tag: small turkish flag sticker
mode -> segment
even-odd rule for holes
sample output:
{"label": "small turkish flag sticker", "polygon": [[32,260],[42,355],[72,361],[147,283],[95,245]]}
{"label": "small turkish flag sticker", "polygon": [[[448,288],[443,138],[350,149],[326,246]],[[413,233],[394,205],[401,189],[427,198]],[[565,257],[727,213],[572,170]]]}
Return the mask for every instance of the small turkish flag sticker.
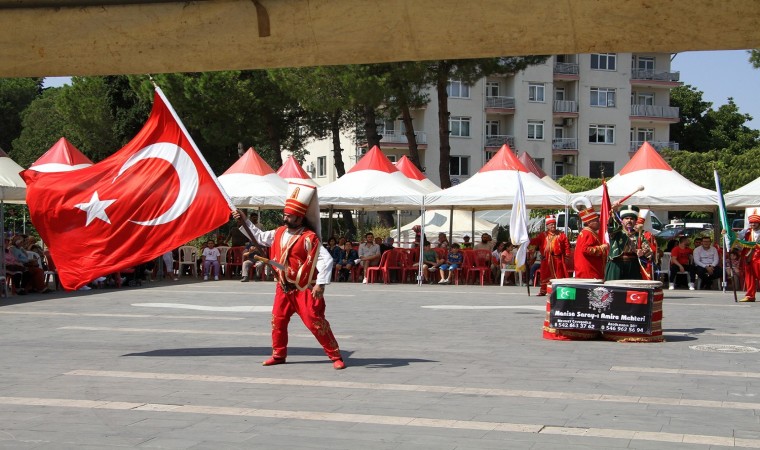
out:
{"label": "small turkish flag sticker", "polygon": [[626,291],[626,303],[635,304],[648,304],[648,293],[641,291]]}

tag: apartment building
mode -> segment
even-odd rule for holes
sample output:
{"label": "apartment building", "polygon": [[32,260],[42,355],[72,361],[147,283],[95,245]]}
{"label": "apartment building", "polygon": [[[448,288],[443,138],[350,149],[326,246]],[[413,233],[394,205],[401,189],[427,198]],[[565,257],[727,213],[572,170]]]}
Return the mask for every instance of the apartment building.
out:
{"label": "apartment building", "polygon": [[[644,141],[648,141],[657,149],[669,148],[678,149],[678,143],[669,141],[669,125],[680,121],[678,108],[669,106],[670,90],[680,85],[678,72],[670,72],[670,53],[598,53],[585,54],[553,55],[544,64],[529,67],[513,76],[492,76],[479,80],[473,85],[467,85],[458,80],[450,80],[448,85],[450,120],[450,151],[449,171],[453,185],[462,182],[478,171],[505,142],[516,152],[528,152],[546,173],[557,179],[568,174],[600,178],[602,169],[608,178],[620,170]],[[440,186],[438,166],[440,160],[436,94],[430,92],[431,103],[412,112],[421,161],[427,176]],[[309,153],[304,165],[318,184],[323,185],[336,179],[330,140],[308,144]],[[393,162],[409,152],[401,119],[389,118],[378,126],[383,151]],[[366,145],[344,134],[341,138],[346,168],[350,169],[366,150]]]}

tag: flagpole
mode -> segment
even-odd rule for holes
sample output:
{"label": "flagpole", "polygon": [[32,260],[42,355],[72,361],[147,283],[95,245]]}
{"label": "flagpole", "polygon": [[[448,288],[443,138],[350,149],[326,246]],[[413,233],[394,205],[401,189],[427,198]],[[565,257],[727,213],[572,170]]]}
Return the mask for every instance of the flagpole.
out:
{"label": "flagpole", "polygon": [[164,94],[159,86],[150,78],[151,82],[154,84],[156,92],[162,100],[185,136],[190,143],[200,160],[226,201],[231,211],[236,211],[237,207],[232,202],[228,195],[221,185],[218,179],[203,156],[198,147],[180,119],[173,107]]}

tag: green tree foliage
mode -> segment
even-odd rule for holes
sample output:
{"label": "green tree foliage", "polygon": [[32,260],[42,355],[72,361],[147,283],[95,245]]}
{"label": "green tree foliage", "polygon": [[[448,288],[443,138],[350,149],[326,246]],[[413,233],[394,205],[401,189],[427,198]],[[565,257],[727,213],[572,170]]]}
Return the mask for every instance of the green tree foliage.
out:
{"label": "green tree foliage", "polygon": [[749,60],[753,67],[757,69],[760,69],[760,50],[756,49],[753,49],[748,52],[750,56],[749,55]]}
{"label": "green tree foliage", "polygon": [[711,150],[706,152],[673,151],[669,150],[664,151],[663,155],[668,161],[672,168],[685,177],[696,184],[711,190],[715,190],[713,170],[718,170],[724,193],[734,190],[760,177],[760,146],[759,146],[737,154],[730,149]]}
{"label": "green tree foliage", "polygon": [[744,124],[753,119],[750,115],[741,113],[731,97],[727,103],[716,110],[712,108],[712,103],[703,101],[703,92],[689,85],[675,87],[671,92],[671,104],[680,108],[681,119],[679,123],[671,125],[670,134],[671,139],[679,143],[682,150],[704,152],[714,149],[728,148],[737,154],[760,144],[760,131],[751,129]]}
{"label": "green tree foliage", "polygon": [[594,189],[602,185],[601,179],[595,179],[581,176],[565,175],[556,182],[572,193],[575,193]]}
{"label": "green tree foliage", "polygon": [[22,113],[42,91],[42,80],[39,78],[18,78],[16,79],[0,79],[0,148],[7,152],[11,152],[12,148],[12,142],[20,136],[22,128]]}
{"label": "green tree foliage", "polygon": [[41,96],[33,101],[22,113],[22,130],[20,136],[12,143],[12,150],[9,154],[13,160],[23,167],[28,167],[53,145],[60,137],[64,136],[67,128],[67,121],[56,107],[56,101],[61,92],[61,88],[45,89]]}

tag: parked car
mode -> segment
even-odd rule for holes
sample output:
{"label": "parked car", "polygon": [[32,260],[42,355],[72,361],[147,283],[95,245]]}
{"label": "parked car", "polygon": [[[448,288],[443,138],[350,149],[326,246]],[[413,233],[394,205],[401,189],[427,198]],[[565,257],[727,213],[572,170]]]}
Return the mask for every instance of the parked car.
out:
{"label": "parked car", "polygon": [[740,231],[744,229],[745,229],[745,220],[742,218],[737,218],[739,219],[734,219],[731,226],[733,231]]}
{"label": "parked car", "polygon": [[673,241],[683,236],[691,238],[700,234],[711,234],[713,229],[698,227],[680,227],[678,228],[668,228],[661,231],[655,235],[659,248],[665,251],[669,251],[668,246],[668,242]]}

